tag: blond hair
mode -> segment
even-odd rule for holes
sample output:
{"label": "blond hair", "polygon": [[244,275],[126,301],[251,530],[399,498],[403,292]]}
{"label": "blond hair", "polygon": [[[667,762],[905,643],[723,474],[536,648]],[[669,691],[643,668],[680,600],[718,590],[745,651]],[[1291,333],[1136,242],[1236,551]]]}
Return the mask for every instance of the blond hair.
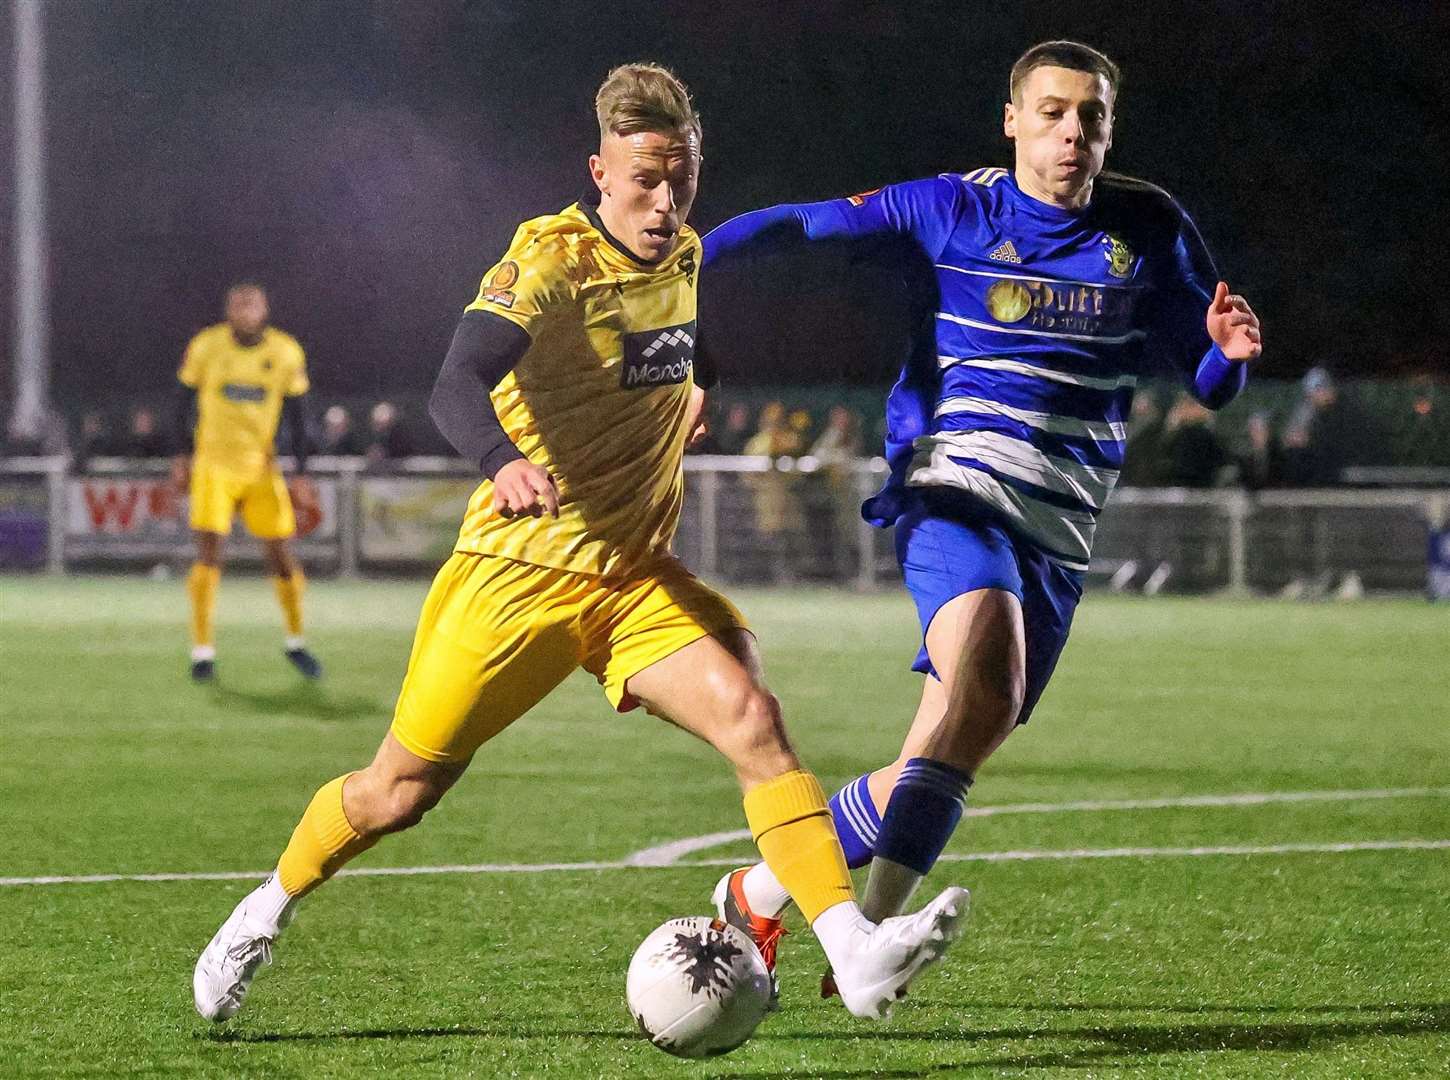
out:
{"label": "blond hair", "polygon": [[610,134],[625,135],[646,131],[693,133],[698,141],[701,136],[701,124],[687,89],[681,80],[665,67],[652,63],[632,63],[618,66],[609,72],[596,94],[595,105],[602,140]]}

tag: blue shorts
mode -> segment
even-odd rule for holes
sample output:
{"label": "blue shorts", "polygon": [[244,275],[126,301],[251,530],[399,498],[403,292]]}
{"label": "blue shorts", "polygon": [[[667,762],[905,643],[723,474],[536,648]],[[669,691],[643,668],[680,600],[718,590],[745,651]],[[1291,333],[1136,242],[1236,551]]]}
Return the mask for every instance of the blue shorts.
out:
{"label": "blue shorts", "polygon": [[930,661],[925,644],[925,634],[937,612],[956,596],[991,587],[1012,592],[1022,604],[1026,647],[1025,698],[1017,723],[1025,723],[1046,687],[1068,637],[1072,617],[1082,592],[1082,575],[1051,560],[1043,551],[1009,530],[989,514],[954,507],[944,514],[921,506],[905,512],[896,522],[895,545],[907,588],[917,607],[924,641],[911,669],[939,678]]}

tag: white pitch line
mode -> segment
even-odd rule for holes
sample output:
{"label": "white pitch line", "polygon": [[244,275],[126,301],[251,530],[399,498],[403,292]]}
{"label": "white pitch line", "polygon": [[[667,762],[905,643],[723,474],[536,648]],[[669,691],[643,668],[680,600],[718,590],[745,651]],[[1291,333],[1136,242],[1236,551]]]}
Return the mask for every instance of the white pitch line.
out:
{"label": "white pitch line", "polygon": [[[1098,812],[1197,807],[1238,807],[1270,804],[1370,800],[1415,797],[1450,797],[1450,787],[1408,787],[1401,788],[1329,790],[1292,792],[1256,792],[1105,801],[1079,801],[1056,803],[1026,803],[966,808],[964,817],[984,817],[1014,814],[1044,814],[1074,812]],[[733,830],[680,839],[637,851],[625,859],[630,866],[673,866],[683,857],[728,843],[750,839],[749,830]]]}
{"label": "white pitch line", "polygon": [[[448,874],[486,874],[531,873],[625,869],[632,865],[624,861],[585,861],[530,864],[465,864],[429,866],[350,868],[339,871],[336,876],[372,877],[377,876],[410,876]],[[0,877],[0,887],[64,884],[89,884],[119,882],[147,882],[264,880],[271,871],[232,871],[228,872],[171,872],[130,874],[52,875],[29,877]]]}
{"label": "white pitch line", "polygon": [[664,867],[676,864],[680,858],[698,851],[706,850],[728,843],[752,838],[750,829],[725,831],[680,839],[634,852],[624,860],[628,865],[644,867]]}
{"label": "white pitch line", "polygon": [[[1228,856],[1254,856],[1311,853],[1337,854],[1370,851],[1450,850],[1450,839],[1408,839],[1255,845],[1184,847],[1132,847],[1101,849],[1023,850],[942,855],[941,862],[999,862],[1125,858]],[[620,870],[708,868],[738,865],[739,859],[705,859],[664,866],[633,863],[626,860],[529,864],[486,864],[344,869],[338,876],[363,877],[455,874],[460,875]],[[267,872],[257,871],[18,877],[0,878],[0,887],[117,882],[155,882],[241,880],[263,880]]]}
{"label": "white pitch line", "polygon": [[[1369,851],[1450,850],[1450,840],[1406,839],[1260,845],[1241,845],[1182,847],[1130,847],[1099,849],[1036,850],[1030,849],[995,852],[947,853],[940,857],[940,862],[1003,862],[1121,858],[1173,858],[1219,856],[1252,856],[1314,853],[1333,854]],[[676,863],[673,868],[739,866],[741,859],[715,858]]]}

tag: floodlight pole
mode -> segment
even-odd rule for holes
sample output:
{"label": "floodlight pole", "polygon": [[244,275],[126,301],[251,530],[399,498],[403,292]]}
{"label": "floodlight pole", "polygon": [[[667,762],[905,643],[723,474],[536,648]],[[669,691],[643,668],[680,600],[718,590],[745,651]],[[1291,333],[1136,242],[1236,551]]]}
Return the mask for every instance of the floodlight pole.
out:
{"label": "floodlight pole", "polygon": [[13,346],[15,399],[11,428],[18,437],[34,439],[43,433],[48,407],[49,389],[48,244],[46,216],[43,63],[43,28],[41,0],[13,0],[14,19],[15,277],[14,283],[15,309]]}

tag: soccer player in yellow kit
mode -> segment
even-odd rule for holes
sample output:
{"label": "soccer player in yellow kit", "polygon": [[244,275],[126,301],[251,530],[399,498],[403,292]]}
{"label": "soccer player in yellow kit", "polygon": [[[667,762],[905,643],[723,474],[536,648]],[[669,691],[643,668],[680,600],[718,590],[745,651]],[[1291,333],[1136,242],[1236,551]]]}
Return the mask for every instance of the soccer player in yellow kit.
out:
{"label": "soccer player in yellow kit", "polygon": [[181,384],[178,435],[189,452],[176,458],[172,473],[177,486],[190,493],[190,524],[196,540],[196,558],[186,582],[191,608],[191,675],[198,682],[215,678],[214,608],[221,574],[223,543],[239,510],[249,531],[262,542],[265,558],[285,618],[285,657],[307,678],[320,678],[321,668],[303,638],[302,597],[306,579],[288,544],[296,529],[292,495],[275,462],[275,437],[281,416],[287,415],[298,472],[292,488],[300,502],[315,502],[315,493],[305,473],[307,447],[303,399],[309,387],[303,350],[294,337],[269,325],[267,294],[260,285],[239,282],[226,292],[226,321],[201,330],[188,345],[178,375]]}
{"label": "soccer player in yellow kit", "polygon": [[686,89],[671,73],[655,65],[626,65],[611,72],[595,99],[602,144],[589,161],[598,196],[522,225],[463,316],[434,390],[432,416],[460,453],[479,461],[486,477],[472,498],[456,546],[426,599],[392,725],[370,766],[324,784],[306,810],[272,876],[239,904],[197,961],[193,989],[197,1010],[213,1021],[232,1017],[300,899],[384,835],[415,825],[463,773],[476,751],[583,665],[620,712],[642,706],[713,744],[736,768],[752,833],[832,958],[846,1007],[859,1016],[883,1016],[919,971],[941,955],[966,913],[966,892],[949,888],[922,912],[876,924],[862,918],[822,791],[789,747],[776,700],[764,686],[758,649],[736,608],[689,573],[669,551],[683,497],[682,456],[689,434],[699,431],[705,394],[693,378],[699,238],[684,223],[694,198],[700,161],[700,126]]}

